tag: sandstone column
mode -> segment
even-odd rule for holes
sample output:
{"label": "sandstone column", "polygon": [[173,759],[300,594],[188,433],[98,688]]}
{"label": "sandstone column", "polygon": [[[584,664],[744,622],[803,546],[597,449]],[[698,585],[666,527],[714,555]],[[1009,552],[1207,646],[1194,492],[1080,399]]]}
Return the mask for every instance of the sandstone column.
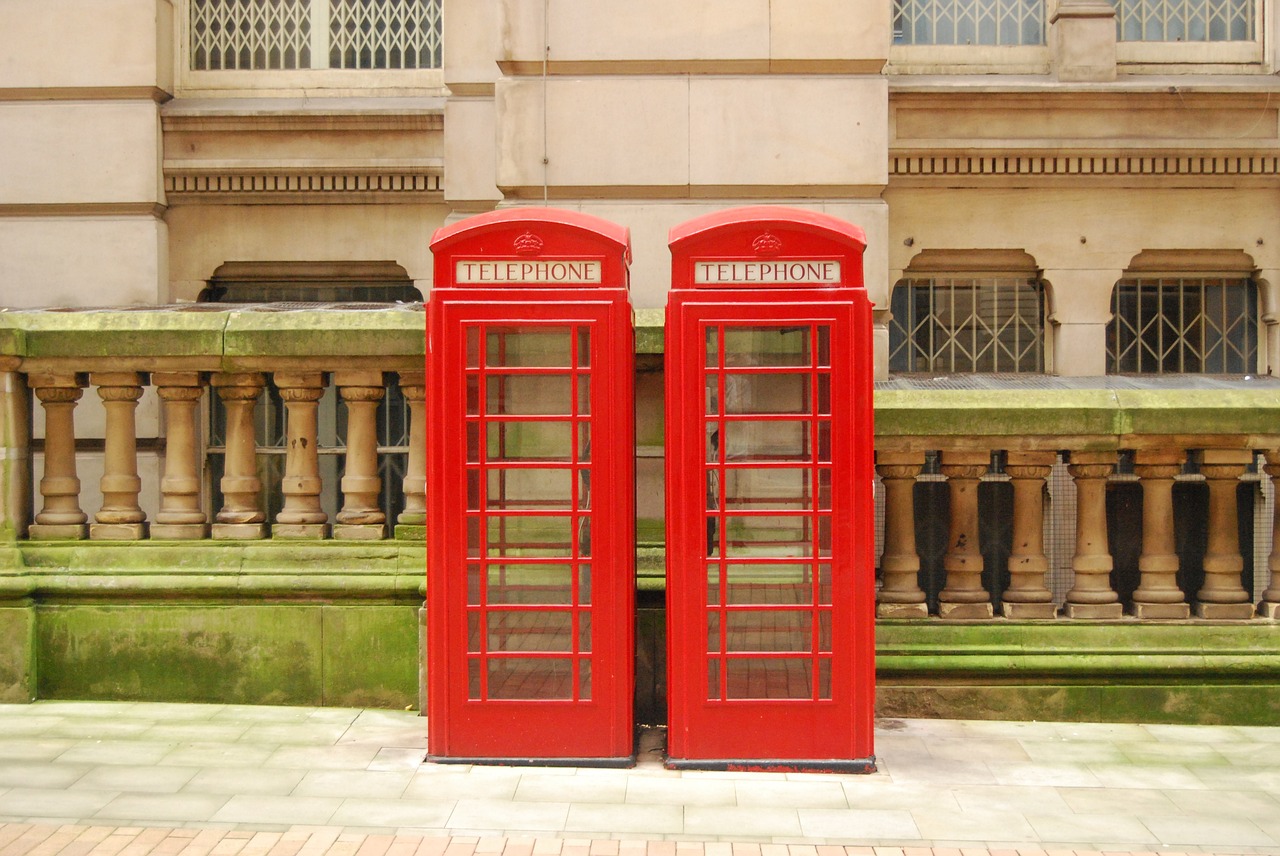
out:
{"label": "sandstone column", "polygon": [[1077,494],[1076,548],[1073,560],[1074,584],[1066,599],[1066,615],[1071,618],[1109,619],[1122,617],[1123,611],[1118,594],[1111,588],[1110,575],[1113,568],[1106,526],[1106,480],[1114,466],[1116,455],[1114,451],[1101,452],[1072,452],[1069,470],[1075,482]]}
{"label": "sandstone column", "polygon": [[342,479],[343,507],[337,514],[333,534],[334,538],[372,540],[383,539],[386,533],[386,517],[380,506],[381,480],[378,474],[376,417],[379,404],[385,396],[383,373],[377,371],[335,372],[334,381],[347,408],[346,461]]}
{"label": "sandstone column", "polygon": [[28,382],[45,411],[44,473],[39,486],[44,505],[28,530],[28,537],[34,540],[82,539],[87,535],[86,516],[79,504],[80,483],[77,476],[74,423],[74,409],[87,383],[84,375],[74,374],[30,375]]}
{"label": "sandstone column", "polygon": [[885,519],[884,550],[882,558],[883,583],[878,595],[877,618],[923,618],[928,616],[926,597],[918,582],[920,563],[915,537],[914,494],[915,481],[923,466],[923,455],[915,452],[879,452],[876,467],[885,488]]}
{"label": "sandstone column", "polygon": [[1207,480],[1209,488],[1208,543],[1204,563],[1205,581],[1197,595],[1197,617],[1219,619],[1250,619],[1254,613],[1251,593],[1246,591],[1242,584],[1243,559],[1239,550],[1237,502],[1236,493],[1240,477],[1253,458],[1250,450],[1207,450],[1202,453],[1201,471]]}
{"label": "sandstone column", "polygon": [[214,539],[258,539],[266,536],[265,515],[259,506],[261,482],[257,475],[256,458],[256,443],[253,415],[254,406],[265,385],[265,377],[260,373],[213,374],[211,381],[226,409],[226,444],[224,474],[220,484],[224,499],[223,508],[217,513],[211,534]]}
{"label": "sandstone column", "polygon": [[399,376],[401,390],[410,407],[409,448],[403,487],[405,498],[404,509],[397,519],[397,526],[426,526],[425,489],[425,372],[401,372]]}
{"label": "sandstone column", "polygon": [[199,372],[153,373],[152,380],[164,405],[166,432],[164,468],[161,484],[160,506],[150,532],[152,540],[193,540],[205,538],[209,532],[207,517],[201,506],[201,463],[199,457],[197,415],[205,381]]}
{"label": "sandstone column", "polygon": [[90,382],[97,386],[99,396],[104,402],[105,422],[104,473],[100,482],[103,499],[102,506],[90,528],[90,538],[97,540],[138,540],[146,536],[145,514],[138,505],[141,485],[137,464],[135,412],[147,376],[132,372],[91,373]]}
{"label": "sandstone column", "polygon": [[990,452],[958,451],[943,451],[941,471],[948,479],[950,503],[950,520],[948,549],[944,557],[946,584],[940,595],[939,616],[945,618],[989,618],[993,616],[993,608],[981,578],[984,565],[979,543],[978,488],[980,477],[987,472],[990,462]]}
{"label": "sandstone column", "polygon": [[320,495],[322,483],[319,473],[318,446],[318,401],[324,394],[325,378],[321,372],[277,372],[272,376],[286,407],[286,453],[285,470],[281,486],[284,504],[272,528],[272,536],[278,538],[325,538],[328,534],[327,515],[321,507]]}
{"label": "sandstone column", "polygon": [[1181,470],[1185,455],[1182,450],[1157,449],[1153,450],[1138,450],[1135,454],[1135,473],[1140,477],[1143,496],[1142,531],[1142,553],[1139,561],[1140,585],[1133,595],[1133,615],[1140,619],[1166,618],[1183,619],[1190,617],[1190,608],[1177,583],[1179,560],[1175,545],[1172,492],[1175,477]]}
{"label": "sandstone column", "polygon": [[1052,594],[1046,584],[1049,563],[1044,551],[1043,529],[1044,525],[1043,500],[1045,481],[1051,471],[1055,456],[1054,452],[1035,451],[1027,452],[1009,451],[1004,470],[1012,479],[1014,511],[1011,553],[1009,559],[1010,583],[1002,598],[1002,614],[1008,618],[1031,619],[1054,619],[1058,613]]}

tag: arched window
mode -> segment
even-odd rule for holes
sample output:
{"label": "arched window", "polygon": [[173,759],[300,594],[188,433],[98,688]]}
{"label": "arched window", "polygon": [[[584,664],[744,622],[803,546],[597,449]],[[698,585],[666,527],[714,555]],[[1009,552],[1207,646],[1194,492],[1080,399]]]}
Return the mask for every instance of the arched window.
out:
{"label": "arched window", "polygon": [[952,373],[1043,372],[1045,368],[1045,292],[1031,256],[1019,251],[924,251],[914,259],[891,296],[890,348],[889,367],[893,372],[941,372]]}
{"label": "arched window", "polygon": [[1112,319],[1108,327],[1107,373],[1168,374],[1172,373],[1245,374],[1258,370],[1258,288],[1252,276],[1252,262],[1244,253],[1146,252],[1137,255],[1112,294]]}

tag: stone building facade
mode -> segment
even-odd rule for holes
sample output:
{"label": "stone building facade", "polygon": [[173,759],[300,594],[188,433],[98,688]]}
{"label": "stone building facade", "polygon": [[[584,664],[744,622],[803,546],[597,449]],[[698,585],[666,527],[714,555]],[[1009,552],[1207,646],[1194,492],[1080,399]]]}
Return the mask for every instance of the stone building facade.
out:
{"label": "stone building facade", "polygon": [[[995,713],[1039,708],[1065,716],[1270,717],[1280,702],[1273,477],[1280,471],[1280,112],[1280,23],[1273,0],[693,0],[628,3],[587,0],[5,0],[0,14],[0,403],[0,553],[7,582],[3,632],[20,654],[1,670],[7,699],[42,695],[414,703],[417,684],[416,608],[421,604],[421,320],[415,302],[431,292],[430,234],[439,226],[493,207],[546,204],[588,212],[631,228],[638,343],[641,589],[661,590],[661,312],[669,279],[668,229],[697,215],[742,204],[775,203],[824,211],[865,229],[879,386],[877,443],[882,492],[881,682],[885,710]],[[336,629],[385,653],[378,669],[336,641]],[[1133,645],[1149,646],[1151,672],[1134,673]],[[312,439],[310,456],[285,452],[299,435]],[[168,675],[176,650],[195,678]]]}

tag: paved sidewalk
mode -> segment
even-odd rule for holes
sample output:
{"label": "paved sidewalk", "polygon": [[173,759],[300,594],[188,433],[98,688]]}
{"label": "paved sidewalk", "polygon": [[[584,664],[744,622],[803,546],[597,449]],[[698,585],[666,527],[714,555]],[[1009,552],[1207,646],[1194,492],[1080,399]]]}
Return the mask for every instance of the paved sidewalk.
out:
{"label": "paved sidewalk", "polygon": [[929,856],[969,856],[976,851],[1013,854],[1102,852],[1280,854],[1280,728],[886,720],[877,725],[878,774],[842,775],[667,771],[652,751],[632,770],[424,765],[425,721],[410,712],[335,709],[133,703],[39,702],[31,705],[0,705],[0,856],[472,856]]}

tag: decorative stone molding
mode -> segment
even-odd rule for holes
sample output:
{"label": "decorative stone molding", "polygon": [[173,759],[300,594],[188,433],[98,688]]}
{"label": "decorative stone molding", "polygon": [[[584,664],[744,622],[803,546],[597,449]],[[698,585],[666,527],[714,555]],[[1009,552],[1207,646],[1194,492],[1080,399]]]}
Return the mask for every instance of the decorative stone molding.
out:
{"label": "decorative stone molding", "polygon": [[1106,155],[1063,155],[1024,153],[964,154],[909,152],[889,155],[890,176],[1005,176],[1014,175],[1037,176],[1244,176],[1274,177],[1280,174],[1280,155],[1273,154],[1137,155],[1118,154]]}
{"label": "decorative stone molding", "polygon": [[215,200],[222,202],[277,202],[284,199],[302,201],[319,197],[329,200],[341,198],[357,201],[422,201],[423,197],[443,198],[443,169],[433,167],[385,171],[361,170],[326,170],[266,169],[217,171],[204,169],[197,170],[165,169],[165,191],[170,205]]}

